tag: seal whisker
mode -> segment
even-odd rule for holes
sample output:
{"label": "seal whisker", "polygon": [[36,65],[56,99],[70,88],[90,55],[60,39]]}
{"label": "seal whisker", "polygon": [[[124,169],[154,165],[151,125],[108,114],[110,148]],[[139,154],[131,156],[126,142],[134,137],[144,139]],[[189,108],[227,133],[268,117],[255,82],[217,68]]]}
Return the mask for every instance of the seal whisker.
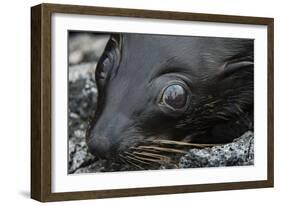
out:
{"label": "seal whisker", "polygon": [[144,168],[137,164],[133,162],[127,158],[126,161],[132,165],[133,166],[138,168],[139,169],[144,170]]}
{"label": "seal whisker", "polygon": [[127,155],[126,157],[130,159],[138,162],[143,164],[150,165],[151,165],[151,162],[147,162],[143,160],[138,159],[138,156],[136,156],[130,153],[126,152],[123,153]]}
{"label": "seal whisker", "polygon": [[125,162],[126,165],[130,165],[134,167],[137,167],[139,169],[144,170],[144,168],[137,164],[129,160],[127,156],[123,156],[122,154],[118,155],[121,157],[121,161],[122,159],[124,163]]}
{"label": "seal whisker", "polygon": [[176,153],[185,154],[186,152],[186,151],[178,149],[164,147],[152,146],[140,146],[133,149],[138,150],[144,151],[142,150],[153,152],[153,151],[156,152],[154,151],[159,152],[163,152]]}
{"label": "seal whisker", "polygon": [[153,153],[145,152],[138,152],[134,151],[133,154],[140,155],[145,157],[149,157],[155,159],[153,160],[158,160],[162,162],[170,162],[171,158],[170,158],[166,156],[161,155]]}
{"label": "seal whisker", "polygon": [[127,161],[126,160],[126,159],[123,155],[119,154],[119,158],[125,165],[129,165]]}
{"label": "seal whisker", "polygon": [[151,162],[154,163],[162,164],[163,162],[158,159],[154,159],[147,157],[137,156],[138,159]]}
{"label": "seal whisker", "polygon": [[190,143],[181,141],[167,140],[155,139],[157,140],[152,140],[152,142],[160,144],[166,144],[171,145],[186,146],[195,147],[202,148],[209,147],[218,146],[221,144],[208,144],[194,143]]}

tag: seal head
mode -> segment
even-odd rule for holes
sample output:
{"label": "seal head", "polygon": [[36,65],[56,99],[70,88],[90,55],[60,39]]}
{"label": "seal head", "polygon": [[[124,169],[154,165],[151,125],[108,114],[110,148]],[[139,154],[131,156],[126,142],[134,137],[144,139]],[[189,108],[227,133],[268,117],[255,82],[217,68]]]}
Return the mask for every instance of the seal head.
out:
{"label": "seal head", "polygon": [[244,132],[253,127],[252,121],[253,117],[253,40],[245,39],[173,36],[137,34],[112,34],[98,63],[95,75],[98,88],[98,101],[97,110],[93,112],[93,116],[86,134],[87,143],[92,154],[102,158],[112,159],[125,152],[130,148],[145,144],[154,139],[184,141],[200,143],[224,143],[229,142],[238,137]]}

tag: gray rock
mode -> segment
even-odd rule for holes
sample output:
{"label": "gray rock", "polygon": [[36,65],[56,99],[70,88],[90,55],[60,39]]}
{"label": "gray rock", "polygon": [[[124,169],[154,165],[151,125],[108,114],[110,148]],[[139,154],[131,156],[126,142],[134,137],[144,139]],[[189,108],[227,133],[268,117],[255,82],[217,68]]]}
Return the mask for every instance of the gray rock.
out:
{"label": "gray rock", "polygon": [[89,153],[85,140],[85,135],[89,120],[91,115],[93,115],[96,107],[97,95],[97,91],[96,84],[94,80],[90,74],[90,67],[85,67],[85,64],[81,64],[80,66],[75,66],[75,68],[69,68],[69,82],[68,86],[69,90],[68,97],[68,136],[69,140],[68,147],[68,174],[74,173],[81,168],[87,167],[96,161],[94,157]]}
{"label": "gray rock", "polygon": [[80,168],[92,164],[95,160],[95,159],[87,150],[87,146],[84,140],[78,143],[74,143],[73,141],[69,141],[69,158],[68,169],[68,173],[73,173]]}
{"label": "gray rock", "polygon": [[243,135],[239,138],[235,140],[231,143],[219,146],[215,146],[211,148],[199,149],[192,149],[187,152],[184,156],[180,158],[179,163],[179,168],[187,168],[210,167],[231,166],[254,165],[254,135],[252,131],[248,131]]}
{"label": "gray rock", "polygon": [[82,63],[78,65],[75,65],[69,66],[69,73],[68,78],[69,82],[74,83],[80,79],[90,79],[88,78],[94,79],[94,75],[97,62],[92,62],[90,63]]}
{"label": "gray rock", "polygon": [[[70,120],[74,123],[80,124],[89,119],[90,115],[94,113],[96,105],[97,97],[97,90],[96,85],[94,80],[90,78],[84,79],[85,78],[81,78],[74,82],[69,82],[69,97],[68,95],[69,103],[68,107],[69,111],[69,116]],[[81,119],[83,120],[81,123]],[[69,126],[72,127],[72,125]]]}
{"label": "gray rock", "polygon": [[103,51],[110,36],[106,35],[100,34],[99,35],[88,33],[84,33],[77,35],[76,36],[74,31],[74,33],[72,32],[69,37],[69,63],[70,65],[79,64],[82,62],[88,62],[97,61],[99,57]]}

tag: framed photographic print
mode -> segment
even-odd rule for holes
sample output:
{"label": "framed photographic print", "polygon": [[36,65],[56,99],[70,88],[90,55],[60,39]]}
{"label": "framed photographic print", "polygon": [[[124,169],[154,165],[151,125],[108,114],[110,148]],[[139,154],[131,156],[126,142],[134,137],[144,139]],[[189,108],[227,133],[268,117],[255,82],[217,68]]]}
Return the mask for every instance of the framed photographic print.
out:
{"label": "framed photographic print", "polygon": [[273,18],[268,18],[142,10],[51,4],[41,4],[31,8],[31,111],[31,197],[40,201],[52,201],[131,196],[242,189],[273,187],[273,147]]}

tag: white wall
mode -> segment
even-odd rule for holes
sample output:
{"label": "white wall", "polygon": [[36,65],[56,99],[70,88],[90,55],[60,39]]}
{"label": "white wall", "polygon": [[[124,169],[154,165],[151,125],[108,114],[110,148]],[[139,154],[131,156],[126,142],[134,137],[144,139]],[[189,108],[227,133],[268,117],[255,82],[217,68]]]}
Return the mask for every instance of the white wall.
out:
{"label": "white wall", "polygon": [[[0,163],[1,167],[0,172],[0,199],[1,205],[9,204],[32,205],[38,205],[38,202],[29,199],[30,165],[30,115],[30,13],[30,6],[41,3],[40,1],[33,0],[25,1],[7,0],[1,2],[1,19],[0,56],[1,66],[0,87],[1,91],[0,110],[1,119],[0,130],[0,136],[1,140],[0,149]],[[84,0],[77,1],[71,0],[62,0],[60,1],[44,1],[52,3],[65,3],[104,6],[124,7],[148,9],[168,10],[192,12],[229,14],[236,15],[266,16],[275,18],[275,129],[275,189],[267,189],[245,190],[172,195],[145,197],[121,198],[102,200],[96,200],[64,202],[51,203],[54,205],[125,205],[138,205],[153,204],[165,206],[166,205],[218,205],[255,205],[259,204],[264,205],[277,205],[281,195],[281,166],[280,162],[281,152],[281,143],[280,138],[281,134],[280,121],[280,107],[278,107],[281,102],[279,89],[281,85],[280,63],[281,55],[280,41],[281,33],[281,15],[279,1],[273,0],[260,1],[256,0],[204,0],[118,0],[120,1]]]}

